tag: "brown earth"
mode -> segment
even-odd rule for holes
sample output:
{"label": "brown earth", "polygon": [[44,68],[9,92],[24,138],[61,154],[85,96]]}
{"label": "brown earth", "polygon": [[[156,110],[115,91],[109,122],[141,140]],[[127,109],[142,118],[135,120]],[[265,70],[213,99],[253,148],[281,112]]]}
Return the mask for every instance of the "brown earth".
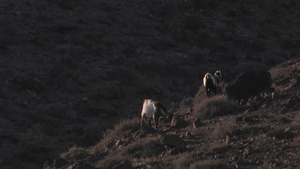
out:
{"label": "brown earth", "polygon": [[[42,168],[45,162],[52,168],[54,159],[75,146],[84,152],[106,138],[102,135],[121,121],[139,117],[144,97],[159,100],[171,113],[175,113],[189,124],[181,128],[173,129],[168,122],[162,123],[158,132],[146,127],[143,131],[135,129],[125,137],[109,140],[110,146],[98,149],[94,152],[88,151],[84,155],[57,160],[61,166],[101,167],[104,161],[117,156],[122,161],[111,167],[128,168],[173,168],[177,164],[186,168],[197,167],[197,162],[214,163],[225,165],[229,168],[296,168],[300,166],[299,129],[300,124],[299,105],[299,66],[300,31],[299,26],[300,3],[296,0],[278,1],[265,1],[253,0],[241,1],[233,0],[225,2],[218,0],[208,1],[197,0],[151,1],[131,0],[127,1],[89,0],[4,0],[0,5],[0,137],[0,168]],[[218,69],[223,71],[225,84],[235,79],[240,73],[256,69],[269,69],[271,74],[273,90],[268,90],[257,94],[247,100],[235,101],[236,109],[228,114],[207,118],[200,117],[195,129],[193,123],[198,117],[194,109],[207,101],[221,101],[226,105],[230,100],[217,97],[210,100],[203,96],[201,85],[203,75],[207,72],[213,72]],[[219,131],[223,126],[235,126],[231,132]],[[139,150],[145,147],[153,151],[136,151],[135,146]],[[168,143],[169,135],[177,141]],[[129,154],[129,159],[122,158],[122,154]]]}

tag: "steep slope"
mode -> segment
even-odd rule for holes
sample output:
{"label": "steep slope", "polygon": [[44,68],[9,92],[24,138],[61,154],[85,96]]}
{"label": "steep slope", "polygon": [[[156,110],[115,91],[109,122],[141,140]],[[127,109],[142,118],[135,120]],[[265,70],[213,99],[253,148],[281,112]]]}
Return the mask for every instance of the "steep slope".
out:
{"label": "steep slope", "polygon": [[223,70],[226,81],[231,81],[238,73],[255,68],[267,68],[299,56],[299,2],[295,0],[263,2],[257,0],[225,2],[218,0],[208,2],[200,0],[192,1],[153,1],[131,0],[126,1],[106,0],[79,0],[75,1],[43,0],[4,0],[0,6],[0,109],[0,168],[23,168],[39,168],[48,160],[53,161],[58,155],[74,145],[81,147],[88,147],[103,139],[103,132],[110,129],[121,120],[139,116],[144,98],[156,99],[175,111],[182,99],[193,97],[201,85],[203,75],[208,71]]}
{"label": "steep slope", "polygon": [[[215,96],[211,98],[206,98],[204,89],[200,88],[195,98],[184,99],[179,105],[168,110],[176,116],[171,121],[161,119],[159,130],[147,127],[141,130],[139,128],[139,119],[128,119],[115,126],[115,128],[108,131],[102,140],[97,144],[86,149],[78,147],[73,147],[68,151],[61,154],[61,158],[56,159],[64,161],[63,165],[54,167],[68,168],[68,166],[79,167],[86,166],[100,168],[199,168],[203,167],[210,168],[300,168],[300,118],[299,105],[300,101],[299,88],[300,70],[299,72],[300,58],[290,60],[270,70],[273,80],[273,89],[264,91],[254,96],[250,97],[247,101],[235,102],[230,100],[225,96]],[[53,167],[52,163],[48,163],[49,167]],[[183,125],[182,120],[189,125]]]}

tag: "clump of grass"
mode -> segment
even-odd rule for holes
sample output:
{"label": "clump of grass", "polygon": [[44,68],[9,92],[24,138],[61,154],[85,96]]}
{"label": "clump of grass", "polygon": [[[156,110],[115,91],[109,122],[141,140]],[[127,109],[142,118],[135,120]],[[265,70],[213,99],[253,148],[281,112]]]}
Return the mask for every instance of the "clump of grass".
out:
{"label": "clump of grass", "polygon": [[210,146],[208,151],[211,153],[220,153],[224,151],[228,148],[228,145],[224,143],[215,143]]}
{"label": "clump of grass", "polygon": [[236,123],[234,118],[230,117],[226,118],[219,123],[217,125],[215,128],[212,133],[212,137],[216,139],[220,139],[226,137],[226,135],[232,136],[233,135],[238,131],[238,125]]}
{"label": "clump of grass", "polygon": [[106,144],[110,141],[111,141],[127,137],[132,133],[139,130],[140,123],[140,119],[136,117],[136,118],[124,120],[119,123],[120,124],[115,125],[114,129],[110,129],[106,131],[103,135],[103,138],[99,143],[92,147],[90,149],[91,152],[95,152],[100,149],[103,149]]}
{"label": "clump of grass", "polygon": [[176,169],[188,169],[190,166],[194,161],[193,157],[191,155],[187,154],[182,154],[181,157],[177,158],[175,161],[175,165]]}
{"label": "clump of grass", "polygon": [[202,101],[207,99],[206,92],[203,86],[201,86],[198,91],[194,98],[194,104],[197,103],[198,103],[198,104],[202,102]]}
{"label": "clump of grass", "polygon": [[206,160],[204,161],[200,161],[193,163],[190,167],[190,169],[226,169],[227,167],[226,163],[222,162],[224,161],[218,160]]}
{"label": "clump of grass", "polygon": [[300,136],[296,138],[295,138],[291,145],[295,147],[300,147]]}
{"label": "clump of grass", "polygon": [[100,168],[112,168],[117,165],[122,164],[120,163],[128,161],[126,157],[125,159],[124,157],[119,155],[118,153],[117,155],[116,155],[109,157],[97,162],[95,166],[95,167]]}
{"label": "clump of grass", "polygon": [[300,112],[297,112],[293,119],[293,124],[297,126],[300,125]]}
{"label": "clump of grass", "polygon": [[84,148],[74,146],[72,147],[67,151],[61,154],[60,153],[61,158],[68,160],[73,159],[81,159],[87,156],[88,154],[87,150]]}
{"label": "clump of grass", "polygon": [[221,95],[222,96],[216,96],[202,100],[196,99],[194,105],[194,114],[198,117],[206,119],[212,118],[220,116],[232,114],[236,112],[237,110],[237,106],[234,102],[230,100],[225,96]]}
{"label": "clump of grass", "polygon": [[141,142],[139,143],[135,142],[129,145],[125,148],[123,149],[122,154],[127,157],[140,158],[142,157],[143,158],[151,157],[155,155],[158,155],[165,150],[164,146],[163,145],[160,141],[154,140],[147,140],[149,141]]}

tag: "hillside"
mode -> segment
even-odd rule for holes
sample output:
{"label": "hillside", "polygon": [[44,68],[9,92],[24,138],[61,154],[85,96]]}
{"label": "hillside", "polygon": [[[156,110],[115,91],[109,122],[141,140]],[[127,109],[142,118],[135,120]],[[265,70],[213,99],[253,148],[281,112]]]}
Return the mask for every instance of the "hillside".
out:
{"label": "hillside", "polygon": [[[78,167],[89,168],[192,168],[192,169],[203,168],[300,168],[300,114],[299,110],[300,106],[300,82],[300,59],[293,59],[270,70],[272,76],[273,90],[265,90],[251,97],[247,101],[235,102],[222,95],[210,98],[206,98],[203,88],[200,88],[197,94],[194,98],[188,98],[173,106],[173,109],[169,109],[177,118],[173,117],[172,122],[161,119],[159,129],[155,130],[147,126],[140,131],[139,126],[140,122],[137,118],[125,120],[116,125],[114,129],[108,130],[100,142],[87,148],[74,146],[67,151],[61,154],[61,157],[54,160],[59,162],[55,167],[66,168],[70,166],[74,168]],[[202,116],[208,112],[211,116]],[[51,162],[48,166],[52,166]]]}
{"label": "hillside", "polygon": [[[45,163],[53,167],[53,161],[63,153],[68,162],[60,159],[64,165],[83,164],[101,167],[101,163],[110,158],[118,157],[127,165],[138,168],[149,167],[165,168],[174,167],[172,161],[179,158],[188,159],[193,156],[192,161],[185,163],[187,167],[196,161],[220,159],[230,167],[237,165],[246,167],[274,165],[285,168],[297,166],[297,142],[299,134],[298,122],[299,110],[298,102],[299,60],[293,58],[299,58],[299,16],[300,2],[293,0],[283,1],[235,0],[227,1],[213,0],[208,2],[200,0],[149,1],[135,0],[122,1],[112,0],[64,0],[4,0],[0,6],[0,126],[0,168],[41,168]],[[194,129],[191,125],[195,119],[194,99],[207,100],[201,91],[202,77],[207,72],[213,72],[218,69],[223,71],[225,85],[243,72],[256,69],[265,69],[271,71],[275,93],[274,98],[266,100],[263,96],[257,95],[256,99],[238,102],[229,100],[225,96],[215,99],[235,105],[234,114],[208,119],[200,119],[202,125]],[[187,122],[188,126],[175,130],[169,128],[169,122],[164,122],[157,132],[149,128],[137,130],[142,103],[145,98],[159,100],[172,113],[176,113]],[[228,144],[224,144],[224,137],[214,138],[209,133],[214,130],[219,121],[232,121],[237,130],[229,135]],[[166,148],[160,140],[170,134],[180,136],[184,143],[178,147]],[[146,153],[128,149],[128,145],[136,143],[136,147],[157,145],[159,150]],[[111,135],[108,133],[115,131],[114,126],[120,126],[130,120],[128,133],[116,133]],[[74,150],[78,148],[85,153],[74,159],[66,155],[70,148]],[[267,152],[266,160],[255,160],[260,149]],[[291,136],[276,138],[278,131],[292,133]],[[208,150],[214,143],[221,150]],[[262,140],[262,145],[256,145],[258,139]],[[130,159],[123,158],[122,154],[127,154]],[[240,156],[247,148],[248,154]],[[111,146],[107,147],[106,141],[111,142]],[[122,138],[113,138],[118,134]],[[119,140],[118,147],[114,144]],[[283,156],[279,153],[289,153]],[[246,121],[248,116],[251,122]]]}

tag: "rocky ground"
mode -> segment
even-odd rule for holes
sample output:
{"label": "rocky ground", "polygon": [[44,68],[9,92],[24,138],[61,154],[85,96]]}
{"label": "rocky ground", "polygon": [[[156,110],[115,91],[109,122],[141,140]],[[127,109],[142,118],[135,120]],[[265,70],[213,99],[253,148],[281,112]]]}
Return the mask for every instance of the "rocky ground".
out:
{"label": "rocky ground", "polygon": [[[85,168],[89,167],[132,168],[172,168],[176,166],[190,168],[205,165],[216,164],[230,168],[299,168],[299,66],[299,50],[299,15],[300,3],[295,0],[263,2],[257,0],[225,2],[218,0],[208,2],[200,0],[186,1],[151,1],[131,0],[127,1],[85,0],[72,1],[46,0],[6,0],[0,3],[0,110],[0,168],[42,168],[70,166]],[[231,100],[224,96],[219,96],[209,99],[204,96],[201,86],[203,74],[221,69],[224,75],[223,93],[226,93],[226,86],[241,73],[251,70],[269,70],[272,78],[272,89],[265,90],[246,99]],[[160,128],[156,131],[148,127],[138,131],[139,117],[144,97],[158,100],[174,114],[173,124],[162,120]],[[216,110],[215,106],[221,102],[229,111],[225,114],[219,114],[209,117],[203,115],[203,109]],[[129,120],[129,133],[113,134],[115,124],[121,126]],[[176,127],[176,120],[184,124]],[[222,130],[229,127],[229,131]],[[125,159],[123,153],[129,157]]]}

